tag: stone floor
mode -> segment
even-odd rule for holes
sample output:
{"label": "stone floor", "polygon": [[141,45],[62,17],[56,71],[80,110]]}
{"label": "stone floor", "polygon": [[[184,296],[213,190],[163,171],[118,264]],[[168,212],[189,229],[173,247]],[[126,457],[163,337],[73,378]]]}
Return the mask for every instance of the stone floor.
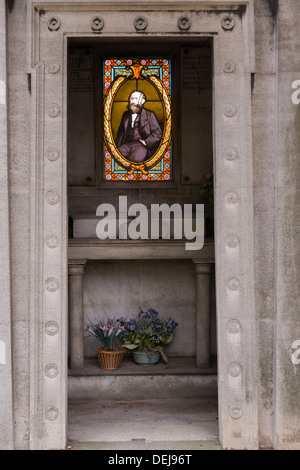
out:
{"label": "stone floor", "polygon": [[120,400],[91,400],[69,399],[68,428],[69,449],[78,450],[195,450],[221,450],[218,437],[217,398],[186,398],[154,399],[139,400],[134,399]]}
{"label": "stone floor", "polygon": [[168,363],[161,361],[153,367],[137,366],[129,356],[123,360],[120,367],[115,371],[107,371],[100,369],[97,358],[85,358],[84,369],[77,371],[69,370],[69,393],[68,430],[69,448],[75,450],[207,450],[220,449],[218,438],[218,420],[216,364],[212,360],[212,368],[202,370],[196,367],[195,358],[170,357]]}

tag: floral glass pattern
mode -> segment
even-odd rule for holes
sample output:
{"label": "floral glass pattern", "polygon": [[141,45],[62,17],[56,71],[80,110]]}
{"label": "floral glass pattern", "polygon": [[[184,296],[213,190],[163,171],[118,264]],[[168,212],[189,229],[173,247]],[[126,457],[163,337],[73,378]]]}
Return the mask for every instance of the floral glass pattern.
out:
{"label": "floral glass pattern", "polygon": [[[172,177],[172,150],[171,127],[171,58],[107,58],[103,60],[104,139],[103,146],[103,177],[105,181],[170,181]],[[137,96],[141,104],[138,112],[134,113],[137,117],[135,128],[140,130],[139,141],[131,145],[127,142],[129,130],[134,127],[134,119],[129,117],[134,111],[129,111],[132,96]],[[128,119],[132,119],[131,126]],[[132,150],[133,146],[138,151]]]}

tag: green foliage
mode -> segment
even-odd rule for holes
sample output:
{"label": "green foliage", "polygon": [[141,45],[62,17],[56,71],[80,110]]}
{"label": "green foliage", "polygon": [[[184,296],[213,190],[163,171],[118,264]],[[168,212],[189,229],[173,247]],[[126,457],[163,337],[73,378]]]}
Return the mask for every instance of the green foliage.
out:
{"label": "green foliage", "polygon": [[115,80],[116,79],[121,76],[128,78],[129,78],[134,75],[132,69],[126,69],[122,68],[120,69],[116,68],[114,72],[115,76]]}
{"label": "green foliage", "polygon": [[141,75],[144,79],[145,78],[152,76],[157,76],[159,79],[159,70],[157,69],[152,68],[148,68],[146,69],[142,69],[141,71]]}
{"label": "green foliage", "polygon": [[213,179],[213,175],[212,171],[208,170],[203,174],[203,176],[201,180],[201,184],[200,195],[204,195],[208,196],[209,200],[209,201],[212,205],[214,201],[214,190]]}

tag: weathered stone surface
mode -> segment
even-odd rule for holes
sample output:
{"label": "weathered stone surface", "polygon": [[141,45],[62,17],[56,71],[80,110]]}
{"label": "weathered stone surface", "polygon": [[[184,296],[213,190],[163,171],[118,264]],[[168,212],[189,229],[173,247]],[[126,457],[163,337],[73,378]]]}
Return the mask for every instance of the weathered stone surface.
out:
{"label": "weathered stone surface", "polygon": [[0,419],[1,423],[0,444],[0,448],[13,450],[14,446],[13,411],[13,383],[12,346],[11,339],[12,335],[11,284],[11,262],[10,229],[9,225],[10,213],[9,190],[8,165],[8,151],[9,147],[8,138],[8,115],[7,92],[7,31],[6,8],[5,1],[0,1],[0,117],[0,200],[0,211],[1,215],[0,232],[0,254],[1,286],[2,298],[0,308],[0,342],[1,346],[0,361],[0,393],[2,398],[0,406]]}
{"label": "weathered stone surface", "polygon": [[[190,2],[130,3],[130,8],[121,0],[114,3],[80,2],[16,0],[6,3],[0,2],[0,125],[1,241],[0,245],[3,286],[1,307],[0,344],[1,403],[0,410],[3,432],[0,439],[0,448],[31,449],[63,448],[66,442],[67,356],[68,313],[67,308],[67,151],[66,50],[65,35],[88,37],[91,45],[95,38],[108,44],[113,36],[122,42],[135,37],[142,44],[142,37],[163,45],[172,35],[172,41],[198,41],[201,36],[210,37],[214,44],[214,94],[213,106],[215,193],[216,290],[219,367],[219,437],[224,448],[242,448],[273,447],[279,449],[300,449],[299,376],[300,365],[292,362],[294,340],[300,339],[299,307],[299,274],[300,270],[299,235],[299,149],[299,105],[292,103],[292,82],[300,80],[299,29],[300,13],[298,0],[250,0],[243,5],[235,1]],[[136,306],[138,295],[130,302],[124,271],[129,265],[135,285],[149,302],[155,300],[158,287],[153,281],[156,264],[168,278],[167,293],[176,285],[176,292],[170,300],[160,295],[158,303],[168,311],[178,308],[181,320],[187,308],[189,332],[195,327],[196,278],[192,278],[190,259],[172,262],[175,268],[170,272],[163,260],[149,262],[151,273],[137,280],[133,267],[137,262],[114,260],[110,268],[101,271],[101,261],[93,273],[93,263],[88,265],[85,279],[84,305],[92,310],[99,301],[99,292],[93,297],[99,279],[104,285],[118,276],[118,288],[123,289],[122,302],[132,308]],[[138,201],[147,204],[165,202],[197,203],[199,197],[197,185],[156,190],[148,189],[102,189],[95,185],[75,186],[91,175],[94,185],[97,167],[88,162],[85,178],[72,169],[75,184],[68,190],[68,209],[71,214],[93,213],[102,201],[116,203],[120,194],[128,194],[128,205]],[[189,354],[195,354],[196,339],[190,342],[180,331],[177,335]],[[146,30],[135,29],[134,19],[146,17]],[[91,21],[100,11],[103,22],[100,29]],[[108,310],[117,304],[101,291]],[[180,282],[180,263],[186,275],[185,282]],[[180,22],[180,16],[187,16],[188,22]],[[140,261],[140,268],[147,265],[147,261]]]}
{"label": "weathered stone surface", "polygon": [[295,403],[299,403],[299,366],[292,361],[292,343],[300,338],[299,303],[300,262],[299,241],[299,159],[295,156],[299,154],[300,145],[299,136],[299,105],[293,104],[291,99],[292,89],[292,83],[300,77],[300,68],[299,55],[296,51],[296,45],[299,41],[299,27],[300,13],[298,3],[292,0],[287,8],[286,2],[280,3],[278,13],[278,29],[279,33],[278,52],[278,112],[276,157],[277,175],[277,194],[275,214],[276,220],[276,306],[277,320],[275,342],[276,367],[275,374],[276,398],[275,412],[276,418],[276,449],[300,449],[299,420],[299,409]]}

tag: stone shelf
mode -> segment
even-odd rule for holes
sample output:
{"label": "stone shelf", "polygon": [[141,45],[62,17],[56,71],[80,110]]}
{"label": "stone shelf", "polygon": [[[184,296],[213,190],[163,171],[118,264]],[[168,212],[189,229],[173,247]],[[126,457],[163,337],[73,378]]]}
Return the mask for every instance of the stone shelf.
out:
{"label": "stone shelf", "polygon": [[215,247],[213,239],[205,239],[203,247],[199,250],[187,250],[185,244],[189,240],[146,240],[148,241],[140,240],[114,240],[102,241],[98,239],[69,239],[68,244],[68,250],[69,260],[77,261],[75,260],[84,260],[135,259],[195,259],[203,263],[215,263]]}
{"label": "stone shelf", "polygon": [[93,358],[85,358],[84,363],[84,368],[82,369],[69,370],[69,375],[74,376],[101,376],[108,375],[112,376],[125,375],[202,375],[214,375],[217,373],[216,358],[212,358],[212,363],[210,368],[202,368],[196,367],[196,361],[195,357],[168,357],[168,364],[161,360],[158,364],[151,366],[143,366],[135,364],[132,357],[128,357],[124,358],[119,368],[114,371],[107,371],[100,368],[97,357]]}
{"label": "stone shelf", "polygon": [[168,363],[161,362],[153,366],[141,366],[134,363],[132,358],[125,358],[122,362],[120,368],[115,371],[106,371],[101,369],[96,358],[85,359],[83,369],[69,370],[68,387],[68,399],[95,400],[117,400],[155,398],[174,398],[217,397],[217,374],[216,367],[206,368],[196,368],[196,358],[170,357]]}

